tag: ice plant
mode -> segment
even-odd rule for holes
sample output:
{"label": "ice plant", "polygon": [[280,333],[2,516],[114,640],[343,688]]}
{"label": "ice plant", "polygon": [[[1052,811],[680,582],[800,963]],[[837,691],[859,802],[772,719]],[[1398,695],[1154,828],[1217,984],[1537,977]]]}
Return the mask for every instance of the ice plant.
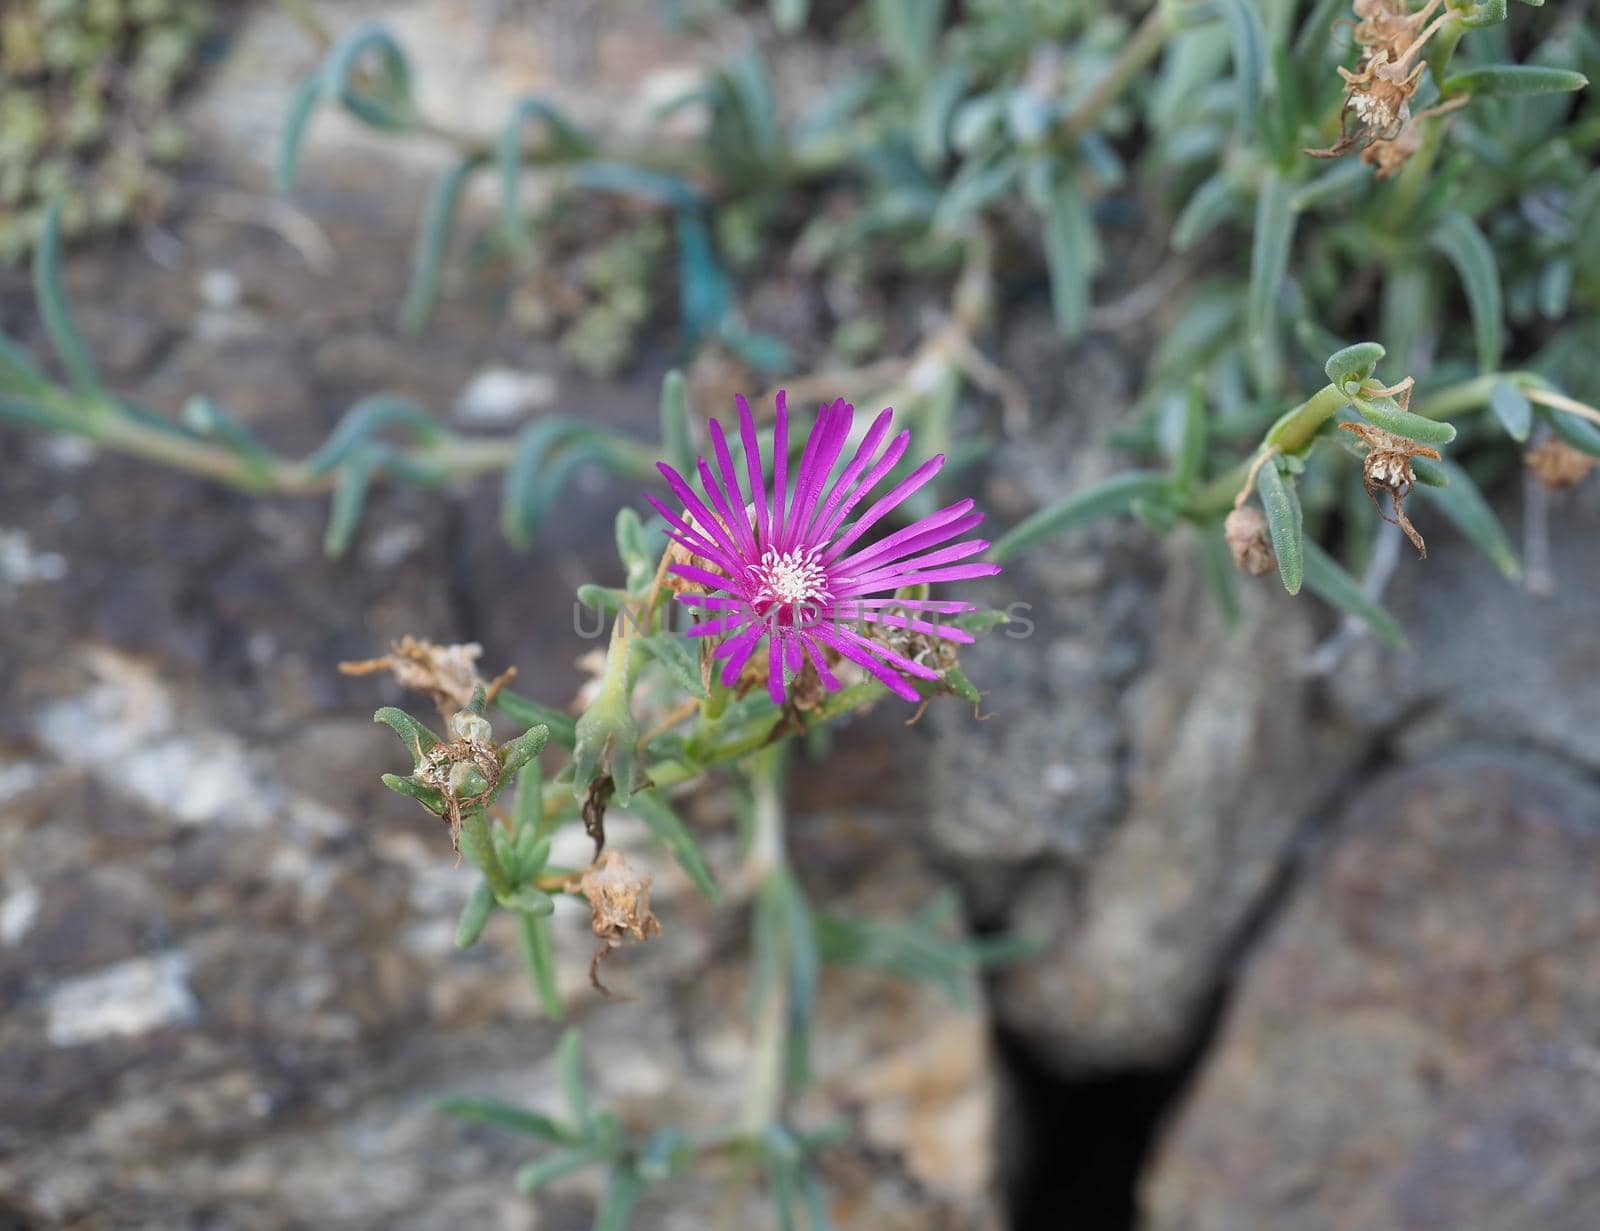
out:
{"label": "ice plant", "polygon": [[938,680],[938,671],[871,636],[887,627],[936,641],[970,643],[971,635],[936,618],[974,610],[969,602],[898,596],[897,592],[926,584],[994,575],[1000,566],[968,559],[988,548],[985,539],[961,539],[984,519],[970,499],[958,501],[869,544],[863,538],[939,472],[943,454],[926,461],[847,521],[900,462],[910,442],[909,430],[888,438],[893,411],[886,408],[874,419],[843,471],[832,477],[852,434],[856,410],[842,398],[820,408],[790,481],[789,419],[784,392],[778,392],[769,487],[752,412],[743,396],[737,399],[748,491],[741,484],[722,426],[712,419],[710,433],[717,470],[702,457],[697,463],[705,499],[669,464],[657,466],[683,507],[682,515],[650,496],[650,503],[667,520],[669,535],[695,559],[673,563],[670,571],[693,585],[676,598],[698,612],[688,635],[719,639],[713,656],[724,661],[722,684],[733,687],[749,659],[765,646],[769,695],[779,705],[786,697],[785,672],[798,676],[808,661],[825,688],[835,692],[842,686],[831,668],[846,659],[907,700],[919,699],[910,679]]}

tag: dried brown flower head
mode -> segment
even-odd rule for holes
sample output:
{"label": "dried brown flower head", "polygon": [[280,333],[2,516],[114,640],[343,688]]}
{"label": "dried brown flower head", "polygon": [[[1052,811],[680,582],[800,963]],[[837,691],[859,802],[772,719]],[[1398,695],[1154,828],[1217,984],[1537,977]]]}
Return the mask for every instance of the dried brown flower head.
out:
{"label": "dried brown flower head", "polygon": [[1409,12],[1406,0],[1354,0],[1353,35],[1362,52],[1356,70],[1338,69],[1345,82],[1346,94],[1339,139],[1327,149],[1308,149],[1303,152],[1315,157],[1337,157],[1357,147],[1363,151],[1363,161],[1375,167],[1379,179],[1393,175],[1421,145],[1419,122],[1464,104],[1464,98],[1412,115],[1410,104],[1425,64],[1420,54],[1448,16],[1444,13],[1428,22],[1443,0],[1431,0],[1415,13]]}
{"label": "dried brown flower head", "polygon": [[[1440,455],[1437,450],[1367,423],[1341,422],[1339,428],[1353,433],[1367,448],[1363,470],[1364,487],[1385,520],[1400,527],[1424,559],[1427,554],[1425,542],[1404,512],[1403,502],[1416,483],[1412,459],[1420,457],[1438,461]],[[1385,497],[1392,511],[1385,511]]]}
{"label": "dried brown flower head", "polygon": [[445,801],[453,848],[459,860],[463,811],[483,804],[494,794],[504,767],[503,755],[493,742],[491,724],[480,714],[463,709],[451,715],[448,725],[449,740],[436,744],[424,754],[419,747],[413,749],[418,766],[414,775],[417,782],[440,792]]}
{"label": "dried brown flower head", "polygon": [[628,940],[641,941],[660,934],[662,926],[650,910],[649,899],[652,877],[631,867],[619,851],[605,850],[589,869],[568,884],[568,890],[580,893],[588,900],[592,913],[592,931],[603,942],[593,956],[590,968],[591,984],[605,995],[611,994],[599,977],[599,966],[612,950]]}
{"label": "dried brown flower head", "polygon": [[1566,490],[1578,485],[1599,465],[1600,461],[1560,440],[1549,438],[1529,448],[1525,456],[1525,463],[1529,470],[1544,487],[1551,490]]}
{"label": "dried brown flower head", "polygon": [[1269,536],[1267,521],[1262,511],[1254,506],[1242,506],[1230,512],[1224,523],[1224,537],[1236,567],[1252,576],[1258,577],[1266,575],[1276,569],[1277,561]]}
{"label": "dried brown flower head", "polygon": [[483,651],[478,643],[442,645],[408,635],[390,643],[390,653],[379,658],[339,663],[339,671],[345,675],[362,676],[388,671],[402,687],[430,695],[442,716],[447,717],[468,707],[475,691],[483,687],[490,702],[516,676],[515,668],[509,669],[491,682],[484,681],[475,664]]}

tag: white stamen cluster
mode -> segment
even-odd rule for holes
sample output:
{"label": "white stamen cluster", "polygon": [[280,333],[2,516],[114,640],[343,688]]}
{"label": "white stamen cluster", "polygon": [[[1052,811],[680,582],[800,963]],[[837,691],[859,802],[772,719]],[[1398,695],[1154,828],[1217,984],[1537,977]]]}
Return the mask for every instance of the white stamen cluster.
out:
{"label": "white stamen cluster", "polygon": [[1402,454],[1374,452],[1369,456],[1366,468],[1367,476],[1370,482],[1394,488],[1398,488],[1411,485],[1414,481],[1414,474],[1409,460]]}
{"label": "white stamen cluster", "polygon": [[759,562],[750,567],[757,589],[756,600],[790,606],[823,602],[828,599],[827,574],[810,550],[801,547],[785,553],[769,546],[763,553]]}

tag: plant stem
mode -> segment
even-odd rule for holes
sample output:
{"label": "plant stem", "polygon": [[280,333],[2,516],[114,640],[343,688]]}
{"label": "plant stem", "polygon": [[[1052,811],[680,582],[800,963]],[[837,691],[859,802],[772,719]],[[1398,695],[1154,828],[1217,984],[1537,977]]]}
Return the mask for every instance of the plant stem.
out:
{"label": "plant stem", "polygon": [[[790,986],[786,971],[772,971],[767,984],[760,992],[753,1025],[754,1034],[743,1122],[746,1133],[759,1140],[769,1126],[782,1120],[787,1086],[788,1026],[790,1018]],[[751,768],[752,804],[752,827],[747,867],[750,882],[758,887],[776,876],[787,875],[787,855],[784,832],[785,815],[782,794],[783,748],[774,746],[753,756]],[[759,887],[754,909],[764,909]]]}
{"label": "plant stem", "polygon": [[[78,434],[106,448],[245,491],[267,494],[309,495],[331,491],[338,481],[337,471],[314,472],[305,461],[270,455],[264,460],[206,440],[165,431],[119,413],[85,415],[60,424],[60,431]],[[508,470],[518,453],[515,438],[476,438],[451,435],[435,443],[395,448],[397,466],[406,469],[432,469],[442,477],[468,477]],[[625,457],[629,470],[642,476],[650,473],[657,451],[641,440],[632,456]]]}
{"label": "plant stem", "polygon": [[1089,93],[1062,122],[1061,135],[1068,144],[1074,144],[1088,134],[1105,108],[1117,99],[1130,84],[1162,50],[1171,32],[1166,3],[1157,3],[1146,16],[1110,67]]}

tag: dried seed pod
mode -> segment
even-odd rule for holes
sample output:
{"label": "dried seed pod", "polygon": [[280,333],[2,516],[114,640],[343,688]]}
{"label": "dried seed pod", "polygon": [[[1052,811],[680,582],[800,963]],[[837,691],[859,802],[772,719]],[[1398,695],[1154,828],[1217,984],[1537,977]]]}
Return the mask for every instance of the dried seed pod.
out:
{"label": "dried seed pod", "polygon": [[1277,568],[1277,561],[1270,542],[1267,520],[1261,510],[1253,506],[1244,506],[1231,511],[1224,522],[1224,538],[1236,567],[1252,576],[1265,576]]}
{"label": "dried seed pod", "polygon": [[[1402,502],[1417,482],[1412,463],[1413,458],[1441,459],[1437,450],[1367,423],[1343,422],[1339,427],[1356,435],[1367,448],[1363,469],[1364,488],[1384,519],[1400,527],[1424,559],[1427,554],[1425,541],[1406,515]],[[1384,509],[1384,497],[1389,501],[1389,512]]]}
{"label": "dried seed pod", "polygon": [[1525,455],[1525,464],[1537,481],[1549,490],[1567,490],[1581,483],[1600,462],[1566,443],[1552,438],[1543,441],[1529,448]]}

